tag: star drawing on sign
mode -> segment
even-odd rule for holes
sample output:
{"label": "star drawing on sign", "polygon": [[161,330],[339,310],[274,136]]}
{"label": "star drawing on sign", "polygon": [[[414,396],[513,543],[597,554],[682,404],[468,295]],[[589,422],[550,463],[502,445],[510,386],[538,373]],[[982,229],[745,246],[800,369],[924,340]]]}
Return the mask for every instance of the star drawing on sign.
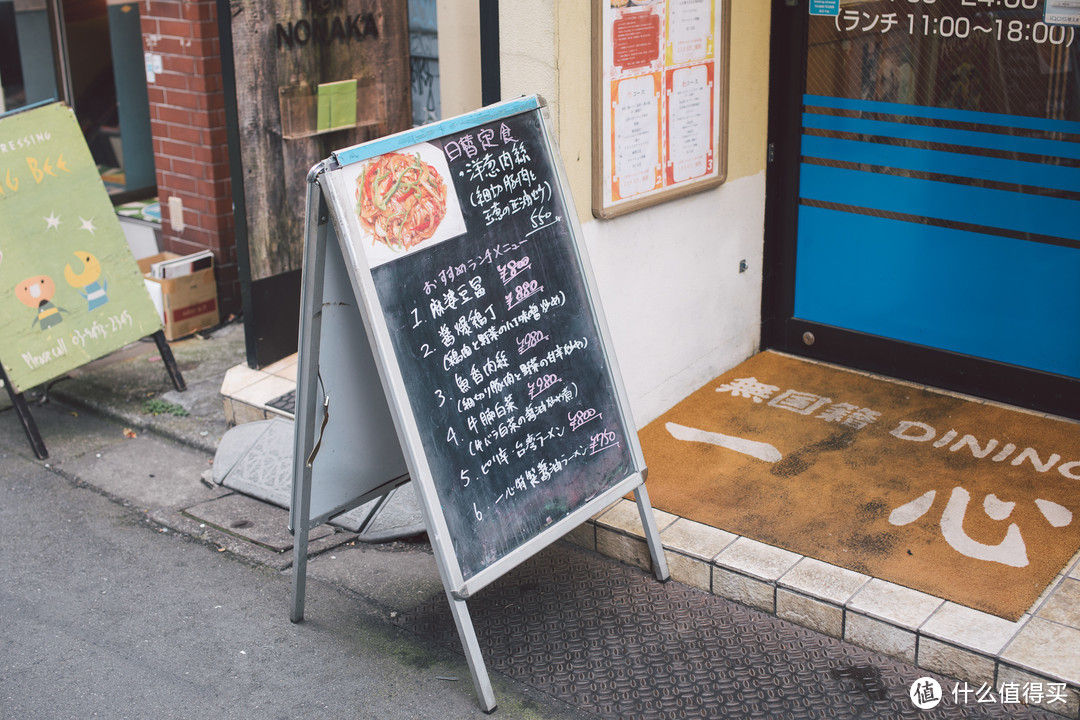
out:
{"label": "star drawing on sign", "polygon": [[50,216],[43,218],[47,224],[46,230],[53,229],[57,229],[60,224],[60,218],[56,216],[55,210],[49,214]]}
{"label": "star drawing on sign", "polygon": [[96,229],[94,226],[92,219],[83,219],[80,215],[81,226],[80,224],[80,229],[89,231],[93,235]]}

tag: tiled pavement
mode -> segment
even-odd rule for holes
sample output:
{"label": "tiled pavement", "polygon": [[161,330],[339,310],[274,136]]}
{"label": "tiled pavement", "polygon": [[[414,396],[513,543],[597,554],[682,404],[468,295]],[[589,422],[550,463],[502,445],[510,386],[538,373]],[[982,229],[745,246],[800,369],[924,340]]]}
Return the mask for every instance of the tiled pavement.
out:
{"label": "tiled pavement", "polygon": [[[1002,693],[1017,693],[1032,701],[1042,696],[1042,707],[1069,718],[1080,718],[1080,553],[1074,557],[1027,613],[1015,623],[919,592],[660,511],[654,510],[673,580],[778,616],[808,628],[896,658],[967,683],[974,692],[985,684]],[[258,371],[241,365],[228,370],[221,388],[228,421],[236,424],[291,414],[267,405],[295,388],[296,356],[292,356]],[[568,535],[568,541],[647,570],[650,561],[635,503],[622,499]]]}

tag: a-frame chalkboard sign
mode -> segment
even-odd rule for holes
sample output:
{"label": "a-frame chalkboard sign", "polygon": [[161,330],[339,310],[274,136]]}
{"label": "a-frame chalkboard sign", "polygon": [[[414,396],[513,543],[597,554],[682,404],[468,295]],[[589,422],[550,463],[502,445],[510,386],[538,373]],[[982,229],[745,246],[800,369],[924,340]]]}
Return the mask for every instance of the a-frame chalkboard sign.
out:
{"label": "a-frame chalkboard sign", "polygon": [[626,493],[634,491],[657,578],[667,580],[668,571],[644,484],[646,469],[558,155],[544,116],[542,99],[534,96],[497,104],[476,112],[336,152],[309,173],[291,528],[295,535],[292,620],[303,618],[308,530],[334,514],[356,507],[412,479],[482,707],[493,711],[495,701],[465,600]]}

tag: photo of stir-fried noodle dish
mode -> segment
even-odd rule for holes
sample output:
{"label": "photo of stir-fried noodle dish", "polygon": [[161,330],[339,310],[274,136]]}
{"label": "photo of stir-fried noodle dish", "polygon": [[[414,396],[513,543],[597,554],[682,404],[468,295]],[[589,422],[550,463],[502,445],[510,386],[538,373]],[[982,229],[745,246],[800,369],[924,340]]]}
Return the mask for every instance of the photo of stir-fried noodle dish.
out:
{"label": "photo of stir-fried noodle dish", "polygon": [[432,236],[446,214],[446,185],[436,169],[415,155],[389,153],[372,160],[357,179],[356,200],[356,211],[363,228],[372,233],[374,240],[383,243],[394,250],[407,251]]}

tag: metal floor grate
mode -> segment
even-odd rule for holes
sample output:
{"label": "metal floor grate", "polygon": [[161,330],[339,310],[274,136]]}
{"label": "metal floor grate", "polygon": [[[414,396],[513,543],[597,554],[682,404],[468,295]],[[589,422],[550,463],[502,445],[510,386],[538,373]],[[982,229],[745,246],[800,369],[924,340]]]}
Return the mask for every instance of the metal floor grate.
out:
{"label": "metal floor grate", "polygon": [[[488,669],[507,675],[602,718],[683,720],[689,718],[881,719],[892,718],[1056,718],[1060,716],[1014,704],[952,704],[953,681],[720,598],[676,583],[660,584],[640,570],[561,543],[540,553],[470,599],[469,607]],[[461,650],[447,600],[441,594],[396,620],[403,628]],[[916,709],[907,696],[913,681],[924,676],[936,677],[947,697],[931,714]]]}
{"label": "metal floor grate", "polygon": [[266,403],[267,406],[274,408],[295,417],[295,411],[296,391],[294,389]]}

